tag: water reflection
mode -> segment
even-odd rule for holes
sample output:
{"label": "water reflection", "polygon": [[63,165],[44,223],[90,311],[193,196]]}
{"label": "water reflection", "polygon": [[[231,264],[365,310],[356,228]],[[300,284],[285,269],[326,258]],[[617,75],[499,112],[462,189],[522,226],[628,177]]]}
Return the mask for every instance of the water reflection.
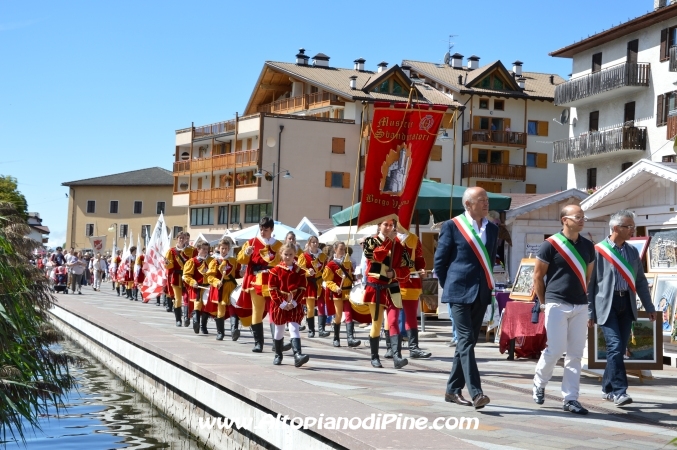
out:
{"label": "water reflection", "polygon": [[71,369],[73,374],[78,380],[77,388],[69,392],[64,399],[65,408],[56,413],[55,409],[50,409],[50,415],[41,418],[40,423],[42,430],[27,434],[26,447],[16,442],[7,442],[6,449],[82,449],[165,449],[188,450],[204,448],[166,417],[152,406],[149,402],[72,341],[64,341],[60,349],[89,358],[89,364],[84,367]]}

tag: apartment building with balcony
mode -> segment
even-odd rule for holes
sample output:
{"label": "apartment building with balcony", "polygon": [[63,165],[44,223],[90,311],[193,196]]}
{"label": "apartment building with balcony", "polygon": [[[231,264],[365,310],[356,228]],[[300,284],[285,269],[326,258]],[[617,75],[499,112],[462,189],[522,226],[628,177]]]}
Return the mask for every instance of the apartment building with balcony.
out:
{"label": "apartment building with balcony", "polygon": [[189,208],[189,230],[194,237],[201,233],[213,234],[254,224],[263,216],[267,215],[288,224],[296,224],[303,218],[326,219],[351,204],[354,196],[359,201],[368,135],[367,127],[376,101],[406,102],[411,91],[414,102],[448,105],[448,118],[460,105],[449,96],[422,84],[414,84],[402,67],[381,62],[374,71],[366,69],[364,58],[355,60],[351,69],[331,66],[329,56],[319,52],[311,60],[302,48],[293,62],[265,62],[242,115],[226,121],[177,130],[173,167],[174,185],[173,206]]}
{"label": "apartment building with balcony", "polygon": [[568,165],[568,188],[594,189],[605,184],[643,158],[661,162],[675,162],[675,155],[671,141],[677,133],[677,91],[675,86],[677,66],[677,4],[669,4],[664,0],[655,0],[651,12],[552,52],[551,56],[573,59],[571,79],[556,87],[555,102],[559,107],[571,109],[569,137],[553,142],[554,162]]}
{"label": "apartment building with balcony", "polygon": [[[566,169],[552,163],[552,141],[568,137],[568,128],[552,120],[560,117],[562,108],[554,105],[555,88],[565,80],[555,74],[523,71],[523,63],[515,60],[510,71],[500,60],[480,66],[480,58],[474,55],[467,58],[467,64],[463,64],[464,55],[457,53],[447,58],[448,63],[442,64],[404,59],[402,66],[410,71],[412,78],[422,82],[459,102],[464,107],[455,120],[456,146],[444,145],[441,159],[445,165],[428,165],[428,177],[466,186],[479,186],[496,193],[549,193],[564,190],[566,185]],[[444,180],[444,173],[452,173],[451,179]],[[453,133],[454,127],[449,125],[448,135]]]}

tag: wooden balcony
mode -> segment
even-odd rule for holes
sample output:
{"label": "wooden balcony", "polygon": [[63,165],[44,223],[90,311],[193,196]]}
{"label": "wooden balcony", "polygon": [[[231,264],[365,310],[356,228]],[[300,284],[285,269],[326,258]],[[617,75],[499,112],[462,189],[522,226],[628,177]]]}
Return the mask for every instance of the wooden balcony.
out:
{"label": "wooden balcony", "polygon": [[238,168],[243,167],[254,166],[258,164],[258,159],[259,149],[251,149],[242,151],[183,161],[175,162],[173,168],[174,174],[183,175],[190,173],[200,173]]}
{"label": "wooden balcony", "polygon": [[325,92],[323,93],[316,93],[283,99],[267,104],[259,106],[257,111],[265,113],[288,114],[301,111],[320,108],[330,106],[344,106],[345,102],[341,101],[337,95]]}
{"label": "wooden balcony", "polygon": [[669,71],[672,72],[677,72],[677,46],[672,46],[669,51]]}
{"label": "wooden balcony", "polygon": [[197,127],[194,128],[194,132],[193,139],[211,135],[217,135],[233,131],[234,133],[236,126],[236,122],[235,118],[230,120],[216,123]]}
{"label": "wooden balcony", "polygon": [[189,205],[200,205],[233,202],[235,197],[235,191],[233,187],[225,187],[221,188],[217,188],[190,191],[189,196]]}
{"label": "wooden balcony", "polygon": [[[649,86],[650,76],[650,63],[629,63],[625,62],[584,76],[572,79],[555,87],[555,105],[577,106],[602,99],[599,95],[624,88],[636,88]],[[617,94],[615,92],[604,97]]]}
{"label": "wooden balcony", "polygon": [[525,181],[526,177],[526,166],[522,165],[497,164],[473,162],[464,163],[462,167],[462,178],[478,178],[504,180]]}
{"label": "wooden balcony", "polygon": [[674,110],[669,113],[667,121],[667,133],[666,140],[672,140],[677,134],[677,110]]}
{"label": "wooden balcony", "polygon": [[613,129],[582,134],[577,137],[554,142],[554,147],[553,158],[554,162],[569,162],[616,152],[623,152],[642,151],[646,150],[647,132],[646,127],[619,127]]}
{"label": "wooden balcony", "polygon": [[482,144],[512,147],[525,147],[527,135],[521,132],[481,130],[473,129],[463,130],[463,145],[474,144]]}

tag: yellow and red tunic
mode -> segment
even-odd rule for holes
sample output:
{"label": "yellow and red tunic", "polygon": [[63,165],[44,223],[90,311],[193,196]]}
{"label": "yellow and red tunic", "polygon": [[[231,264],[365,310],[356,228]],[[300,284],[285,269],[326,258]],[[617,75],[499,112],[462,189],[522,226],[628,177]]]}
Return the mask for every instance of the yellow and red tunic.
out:
{"label": "yellow and red tunic", "polygon": [[174,286],[182,286],[182,273],[184,268],[184,264],[195,255],[195,248],[188,245],[182,249],[175,247],[169,249],[165,256],[166,263],[165,266],[168,271],[168,277],[169,285]]}
{"label": "yellow and red tunic", "polygon": [[145,274],[143,271],[143,267],[145,258],[145,254],[141,254],[136,258],[134,278],[135,283],[139,284],[143,284],[143,282],[145,278]]}
{"label": "yellow and red tunic", "polygon": [[[237,262],[243,265],[247,265],[242,285],[242,308],[251,308],[251,293],[254,292],[259,295],[265,297],[269,297],[268,280],[269,270],[277,265],[280,260],[279,250],[282,245],[282,243],[273,238],[264,240],[260,235],[246,242],[237,256]],[[253,253],[247,256],[246,249],[253,246]]]}
{"label": "yellow and red tunic", "polygon": [[408,255],[410,262],[414,263],[410,270],[409,276],[406,280],[400,281],[400,289],[403,300],[418,300],[422,292],[422,282],[419,274],[420,270],[424,270],[426,265],[423,253],[421,242],[415,234],[410,233],[400,241]]}
{"label": "yellow and red tunic", "polygon": [[130,255],[125,259],[124,282],[134,282],[134,269],[136,260],[136,256]]}
{"label": "yellow and red tunic", "polygon": [[[327,255],[320,251],[316,254],[313,254],[308,251],[306,252],[302,252],[298,259],[298,266],[306,271],[307,282],[306,299],[314,299],[321,298],[323,291],[321,286],[323,277],[323,272],[326,266],[328,258]],[[309,275],[307,271],[311,269],[314,269],[314,275]]]}
{"label": "yellow and red tunic", "polygon": [[199,301],[202,297],[203,288],[208,288],[209,284],[207,281],[207,272],[212,259],[211,257],[201,258],[197,256],[191,258],[184,264],[183,275],[183,281],[186,286],[189,300],[194,301]]}
{"label": "yellow and red tunic", "polygon": [[[290,267],[282,263],[269,270],[269,289],[271,300],[271,305],[270,309],[272,322],[277,325],[293,322],[300,323],[304,316],[303,305],[307,283],[305,271],[295,264]],[[282,305],[290,302],[296,302],[296,306],[290,310],[281,309]]]}
{"label": "yellow and red tunic", "polygon": [[333,259],[327,263],[322,274],[322,278],[326,285],[326,289],[325,296],[326,300],[334,300],[349,299],[350,293],[353,283],[352,264],[347,257],[342,259]]}
{"label": "yellow and red tunic", "polygon": [[[394,240],[377,235],[366,238],[364,242],[364,254],[367,260],[367,281],[364,296],[364,303],[379,303],[385,307],[393,306],[398,307],[400,298],[399,283],[408,280],[411,264],[403,245],[396,239]],[[394,271],[395,277],[391,279],[386,276],[389,269]]]}
{"label": "yellow and red tunic", "polygon": [[[222,258],[218,257],[211,260],[207,274],[207,281],[210,285],[209,300],[210,306],[213,302],[215,306],[219,301],[226,305],[230,305],[230,295],[237,286],[236,277],[238,279],[241,266],[234,257],[228,258]],[[223,282],[219,288],[219,282]]]}

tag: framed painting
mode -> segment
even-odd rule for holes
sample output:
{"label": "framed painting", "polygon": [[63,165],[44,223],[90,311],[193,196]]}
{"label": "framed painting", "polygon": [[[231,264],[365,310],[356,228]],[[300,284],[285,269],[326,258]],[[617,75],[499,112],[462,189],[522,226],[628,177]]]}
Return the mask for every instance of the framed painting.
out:
{"label": "framed painting", "polygon": [[677,273],[677,228],[663,228],[648,230],[650,239],[647,252],[647,272],[656,273]]}
{"label": "framed painting", "polygon": [[631,245],[637,249],[641,260],[644,261],[646,257],[647,250],[651,239],[648,235],[647,237],[633,237],[626,241],[627,243]]}
{"label": "framed painting", "polygon": [[521,260],[520,265],[517,271],[509,298],[512,300],[525,301],[533,301],[535,297],[535,294],[533,278],[536,260],[535,258],[525,258]]}
{"label": "framed painting", "polygon": [[657,320],[661,332],[666,335],[671,335],[676,324],[675,311],[677,292],[677,275],[656,274],[652,296],[653,303],[657,314]]}
{"label": "framed painting", "polygon": [[[652,293],[652,304],[653,302],[653,290],[655,282],[656,274],[645,274],[646,279],[647,279],[649,291],[650,292]],[[636,299],[637,311],[644,311],[645,309],[642,303],[639,298],[638,296]]]}
{"label": "framed painting", "polygon": [[[630,337],[627,347],[624,363],[627,370],[663,370],[663,338],[658,321],[649,321],[649,313],[643,311],[638,313],[638,319],[633,323]],[[596,324],[593,330],[588,333],[588,368],[593,369],[604,369],[606,365],[606,342],[601,327]]]}

